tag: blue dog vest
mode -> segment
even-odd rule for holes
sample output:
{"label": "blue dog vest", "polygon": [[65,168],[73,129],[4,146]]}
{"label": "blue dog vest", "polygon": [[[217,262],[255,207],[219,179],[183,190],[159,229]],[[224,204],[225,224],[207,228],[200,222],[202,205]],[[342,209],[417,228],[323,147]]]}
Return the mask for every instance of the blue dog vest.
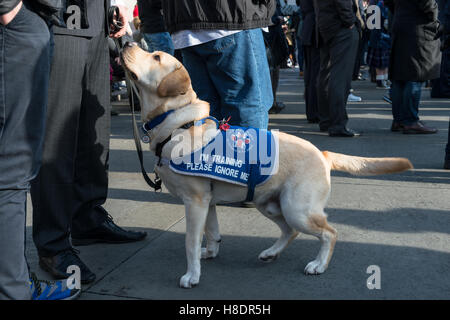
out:
{"label": "blue dog vest", "polygon": [[[256,128],[246,128],[235,126],[229,126],[225,129],[219,129],[217,135],[206,145],[188,155],[178,158],[172,159],[169,165],[171,170],[180,174],[210,178],[219,180],[248,187],[247,201],[252,201],[255,187],[265,182],[274,174],[278,168],[278,142],[270,131]],[[200,121],[194,125],[203,124],[205,119]],[[213,118],[217,123],[219,122]]]}

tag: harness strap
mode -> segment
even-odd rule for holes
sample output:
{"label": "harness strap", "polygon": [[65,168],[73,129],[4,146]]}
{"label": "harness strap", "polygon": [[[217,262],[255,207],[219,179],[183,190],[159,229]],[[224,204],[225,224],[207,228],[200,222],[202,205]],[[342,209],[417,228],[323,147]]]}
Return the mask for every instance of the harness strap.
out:
{"label": "harness strap", "polygon": [[259,169],[259,164],[252,164],[250,167],[249,177],[248,182],[248,189],[246,198],[245,202],[246,201],[250,202],[253,201],[255,189],[256,187],[256,177],[258,173]]}

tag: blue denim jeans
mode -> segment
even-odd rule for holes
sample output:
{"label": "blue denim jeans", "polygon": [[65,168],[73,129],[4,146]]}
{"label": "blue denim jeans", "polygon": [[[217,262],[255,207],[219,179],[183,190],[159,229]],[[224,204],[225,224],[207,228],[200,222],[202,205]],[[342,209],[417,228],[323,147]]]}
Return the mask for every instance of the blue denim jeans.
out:
{"label": "blue denim jeans", "polygon": [[209,102],[211,107],[211,115],[220,120],[231,116],[230,124],[246,127],[252,127],[264,129],[268,128],[268,111],[272,105],[273,98],[270,74],[263,37],[261,29],[252,29],[240,32],[202,44],[182,49],[183,62],[190,75],[193,87],[200,99]]}
{"label": "blue denim jeans", "polygon": [[421,91],[423,83],[421,82],[393,80],[391,88],[392,111],[393,115],[394,121],[400,123],[404,125],[410,125],[420,120],[418,115],[421,96]]}
{"label": "blue denim jeans", "polygon": [[154,33],[152,34],[148,33],[144,33],[143,36],[146,43],[148,47],[148,51],[150,52],[157,51],[163,51],[172,55],[174,55],[174,47],[169,33],[167,32],[162,32],[160,33]]}

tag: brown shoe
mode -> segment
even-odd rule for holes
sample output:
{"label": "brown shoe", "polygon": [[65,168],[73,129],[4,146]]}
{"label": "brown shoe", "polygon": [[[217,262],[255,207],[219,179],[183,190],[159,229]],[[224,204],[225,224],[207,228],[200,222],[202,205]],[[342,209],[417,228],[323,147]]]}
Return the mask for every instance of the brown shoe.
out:
{"label": "brown shoe", "polygon": [[403,124],[399,123],[400,122],[393,121],[391,127],[391,131],[393,132],[397,132],[401,131],[404,127]]}
{"label": "brown shoe", "polygon": [[423,122],[419,121],[416,122],[409,126],[404,126],[403,131],[404,134],[434,134],[438,132],[439,131],[435,128],[425,126]]}

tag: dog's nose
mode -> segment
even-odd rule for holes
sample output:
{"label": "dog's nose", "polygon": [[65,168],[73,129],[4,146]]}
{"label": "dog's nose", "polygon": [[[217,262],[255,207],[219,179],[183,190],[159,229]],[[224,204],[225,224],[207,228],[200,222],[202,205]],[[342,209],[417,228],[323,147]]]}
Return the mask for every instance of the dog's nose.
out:
{"label": "dog's nose", "polygon": [[131,42],[127,41],[124,46],[125,47],[132,47],[137,45],[137,43],[135,42]]}

